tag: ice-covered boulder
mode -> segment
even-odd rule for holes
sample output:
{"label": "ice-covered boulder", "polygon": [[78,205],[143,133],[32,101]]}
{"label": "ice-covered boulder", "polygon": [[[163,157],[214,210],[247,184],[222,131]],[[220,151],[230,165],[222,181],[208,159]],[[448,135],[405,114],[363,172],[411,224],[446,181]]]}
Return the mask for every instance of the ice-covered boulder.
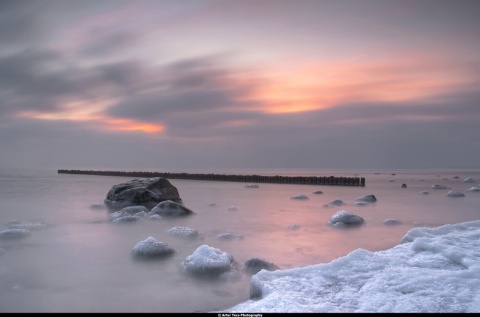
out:
{"label": "ice-covered boulder", "polygon": [[359,206],[366,206],[370,203],[363,201],[356,201],[354,204],[354,205]]}
{"label": "ice-covered boulder", "polygon": [[427,191],[421,191],[420,194],[424,195],[428,195],[430,193]]}
{"label": "ice-covered boulder", "polygon": [[317,190],[312,193],[314,194],[323,194],[323,191],[319,190]]}
{"label": "ice-covered boulder", "polygon": [[137,222],[141,220],[142,220],[142,218],[138,216],[126,215],[127,216],[122,216],[112,220],[112,223],[118,224],[123,223],[128,223]]}
{"label": "ice-covered boulder", "polygon": [[244,186],[247,188],[259,188],[259,185],[255,184],[248,184]]}
{"label": "ice-covered boulder", "polygon": [[26,229],[6,229],[1,231],[0,232],[0,240],[4,240],[19,239],[26,237],[30,235],[30,231]]}
{"label": "ice-covered boulder", "polygon": [[223,233],[216,236],[217,239],[222,240],[242,239],[243,239],[243,235],[234,233],[235,232],[225,232],[227,233]]}
{"label": "ice-covered boulder", "polygon": [[94,203],[96,204],[91,204],[90,207],[92,209],[104,209],[107,207],[102,203],[103,204]]}
{"label": "ice-covered boulder", "polygon": [[135,215],[142,212],[147,213],[150,211],[147,207],[140,205],[138,206],[130,206],[122,208],[121,211],[123,211],[131,215]]}
{"label": "ice-covered boulder", "polygon": [[280,269],[280,267],[276,265],[275,264],[259,258],[251,258],[244,263],[242,267],[242,270],[249,274],[253,275],[257,273],[263,269],[270,271],[272,271]]}
{"label": "ice-covered boulder", "polygon": [[104,200],[105,205],[110,209],[115,210],[119,210],[125,207],[132,206],[144,206],[149,209],[153,208],[155,206],[160,202],[168,200],[181,204],[182,202],[176,187],[171,184],[167,179],[159,177],[153,177],[155,178],[139,179],[134,179],[130,181],[112,186]]}
{"label": "ice-covered boulder", "polygon": [[386,219],[382,222],[386,225],[396,225],[401,224],[401,221],[397,219]]}
{"label": "ice-covered boulder", "polygon": [[464,178],[464,182],[470,182],[468,183],[472,182],[475,182],[475,179],[470,177],[465,179]]}
{"label": "ice-covered boulder", "polygon": [[302,200],[308,200],[309,198],[309,197],[303,194],[299,194],[291,196],[291,199]]}
{"label": "ice-covered boulder", "polygon": [[197,230],[192,228],[179,226],[175,226],[167,230],[167,233],[171,235],[183,238],[196,238],[199,234]]}
{"label": "ice-covered boulder", "polygon": [[352,226],[359,225],[364,223],[364,219],[361,217],[352,213],[352,212],[345,210],[338,210],[329,220],[329,224],[337,227]]}
{"label": "ice-covered boulder", "polygon": [[199,247],[181,263],[181,268],[182,272],[198,276],[213,277],[218,276],[224,273],[228,273],[231,269],[234,259],[232,255],[219,249],[204,244]]}
{"label": "ice-covered boulder", "polygon": [[150,236],[144,240],[137,243],[133,248],[131,252],[131,257],[135,259],[144,259],[163,258],[173,254],[175,250],[163,242],[158,241],[155,237]]}
{"label": "ice-covered boulder", "polygon": [[128,216],[130,215],[126,212],[122,210],[114,212],[113,212],[108,215],[108,219],[111,221],[112,221],[119,218]]}
{"label": "ice-covered boulder", "polygon": [[335,199],[331,201],[327,204],[333,206],[338,206],[343,205],[346,203],[343,200],[339,199]]}
{"label": "ice-covered boulder", "polygon": [[179,203],[174,202],[174,201],[167,200],[161,202],[151,209],[151,211],[147,214],[150,216],[156,214],[157,214],[163,217],[180,216],[185,216],[193,214],[194,212],[186,207]]}
{"label": "ice-covered boulder", "polygon": [[476,192],[480,191],[480,187],[476,186],[474,186],[468,189],[467,190],[469,191]]}
{"label": "ice-covered boulder", "polygon": [[370,195],[367,195],[357,198],[357,201],[372,202],[376,202],[377,200],[376,196],[372,194],[368,194]]}
{"label": "ice-covered boulder", "polygon": [[432,189],[447,189],[448,187],[444,185],[438,184],[434,184],[433,186],[432,184]]}
{"label": "ice-covered boulder", "polygon": [[21,229],[34,230],[46,228],[48,227],[48,224],[39,221],[35,221],[33,222],[28,222],[24,223],[20,222],[10,223],[8,226],[9,229]]}
{"label": "ice-covered boulder", "polygon": [[457,191],[449,191],[446,195],[446,196],[451,197],[464,197],[465,195],[464,193]]}

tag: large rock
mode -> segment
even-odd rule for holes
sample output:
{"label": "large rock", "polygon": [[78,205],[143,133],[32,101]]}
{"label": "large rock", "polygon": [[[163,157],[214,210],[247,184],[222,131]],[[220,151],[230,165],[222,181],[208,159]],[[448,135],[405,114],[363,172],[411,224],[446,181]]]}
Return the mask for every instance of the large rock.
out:
{"label": "large rock", "polygon": [[160,202],[168,200],[182,204],[177,188],[170,183],[167,179],[159,177],[154,178],[140,179],[134,179],[130,181],[112,186],[104,200],[105,205],[110,209],[117,210],[131,206],[144,206],[149,209],[153,208]]}

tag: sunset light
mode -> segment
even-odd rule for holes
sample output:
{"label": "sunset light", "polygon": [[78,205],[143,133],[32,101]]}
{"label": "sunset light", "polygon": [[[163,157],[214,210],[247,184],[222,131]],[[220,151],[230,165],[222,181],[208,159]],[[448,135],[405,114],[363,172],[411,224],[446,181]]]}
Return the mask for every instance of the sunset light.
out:
{"label": "sunset light", "polygon": [[[6,18],[0,19],[0,58],[0,128],[1,160],[18,164],[17,153],[27,160],[32,147],[23,137],[29,135],[38,137],[33,143],[43,152],[68,137],[82,140],[83,147],[72,151],[72,160],[80,160],[86,152],[102,149],[104,157],[130,164],[128,157],[116,155],[100,144],[109,144],[113,148],[130,148],[137,152],[157,154],[145,157],[145,164],[156,166],[155,156],[163,155],[165,165],[250,166],[274,164],[280,166],[350,166],[376,167],[375,162],[395,166],[451,165],[456,156],[463,166],[477,165],[472,149],[477,149],[480,114],[478,110],[480,71],[480,43],[474,36],[480,33],[479,1],[458,0],[331,1],[327,0],[269,1],[177,1],[161,0],[123,1],[109,0],[80,2],[55,0],[21,1],[7,0],[2,8]],[[51,164],[61,159],[52,153],[47,161]],[[350,148],[356,148],[355,156],[348,154]],[[408,160],[398,153],[413,155]]]}

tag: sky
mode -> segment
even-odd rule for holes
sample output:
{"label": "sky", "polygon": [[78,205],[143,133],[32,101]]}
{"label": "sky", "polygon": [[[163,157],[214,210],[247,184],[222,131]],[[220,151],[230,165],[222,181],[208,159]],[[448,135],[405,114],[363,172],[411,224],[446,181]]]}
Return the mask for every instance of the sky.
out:
{"label": "sky", "polygon": [[75,169],[134,169],[149,168],[164,170],[263,168],[366,169],[439,168],[480,168],[480,84],[480,1],[474,0],[222,0],[140,0],[136,1],[114,0],[0,0],[0,167],[45,167]]}
{"label": "sky", "polygon": [[480,312],[479,262],[478,243],[480,235],[480,220],[431,228],[422,227],[412,229],[403,237],[399,245],[383,251],[371,252],[364,249],[358,249],[331,262],[284,270],[271,271],[263,270],[252,276],[250,294],[256,293],[259,297],[239,304],[224,311],[228,313],[388,313],[476,313]]}

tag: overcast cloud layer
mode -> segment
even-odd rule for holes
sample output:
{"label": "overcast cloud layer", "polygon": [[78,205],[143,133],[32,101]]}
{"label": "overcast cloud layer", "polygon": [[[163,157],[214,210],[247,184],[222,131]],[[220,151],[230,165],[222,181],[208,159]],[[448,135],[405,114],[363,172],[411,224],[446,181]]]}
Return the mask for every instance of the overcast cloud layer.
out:
{"label": "overcast cloud layer", "polygon": [[0,166],[27,167],[130,169],[153,168],[157,169],[316,168],[320,169],[403,168],[480,168],[480,18],[480,0],[375,1],[371,0],[309,0],[153,1],[0,0]]}

